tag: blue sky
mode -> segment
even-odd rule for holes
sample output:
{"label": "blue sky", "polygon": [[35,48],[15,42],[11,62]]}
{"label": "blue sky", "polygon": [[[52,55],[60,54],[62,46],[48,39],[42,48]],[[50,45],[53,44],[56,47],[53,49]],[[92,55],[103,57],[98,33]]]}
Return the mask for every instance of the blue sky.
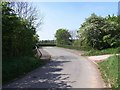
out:
{"label": "blue sky", "polygon": [[43,26],[42,24],[41,29],[39,29],[37,33],[40,37],[40,40],[50,40],[55,39],[54,36],[55,33],[57,29],[62,28],[64,28],[70,30],[75,30],[79,29],[80,25],[86,20],[84,19],[88,17],[93,13],[94,13],[98,15],[98,16],[102,16],[104,17],[108,15],[108,14],[112,15],[113,14],[117,15],[118,9],[118,3],[116,2],[43,2],[45,3],[39,2],[35,2],[34,1],[33,6],[37,7],[39,14],[41,14],[41,12],[44,17],[43,22]]}

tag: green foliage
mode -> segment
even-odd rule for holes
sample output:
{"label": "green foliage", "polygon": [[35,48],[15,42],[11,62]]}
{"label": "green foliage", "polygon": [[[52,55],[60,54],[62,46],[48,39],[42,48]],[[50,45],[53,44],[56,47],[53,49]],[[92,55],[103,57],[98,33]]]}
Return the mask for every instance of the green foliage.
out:
{"label": "green foliage", "polygon": [[120,67],[119,63],[120,64],[119,62],[120,58],[120,54],[119,56],[113,56],[102,62],[98,63],[101,71],[102,73],[102,75],[106,83],[111,85],[113,87],[111,88],[116,88],[120,87],[120,83],[119,78],[120,72],[118,68],[120,68],[119,65]]}
{"label": "green foliage", "polygon": [[14,79],[19,76],[27,73],[35,69],[36,68],[41,66],[45,64],[44,62],[36,58],[32,57],[13,57],[15,58],[4,59],[4,61],[2,63],[2,68],[3,66],[2,71],[2,75],[3,77],[2,78],[3,84]]}
{"label": "green foliage", "polygon": [[59,44],[62,45],[70,45],[71,44],[70,39],[71,36],[69,32],[67,31],[69,30],[63,29],[58,29],[56,32],[55,36],[56,38],[56,42],[58,46]]}
{"label": "green foliage", "polygon": [[86,20],[81,26],[79,32],[78,30],[80,41],[82,42],[80,42],[82,46],[83,46],[83,45],[87,47],[97,48],[101,49],[99,48],[104,48],[102,47],[101,46],[101,45],[103,42],[101,39],[104,33],[102,29],[101,30],[101,25],[102,27],[105,23],[105,20],[101,17],[99,17],[94,14],[93,14],[87,19]]}
{"label": "green foliage", "polygon": [[33,48],[36,44],[38,41],[38,35],[36,33],[36,29],[35,27],[30,20],[25,19],[17,15],[13,9],[11,9],[10,4],[11,3],[6,2],[2,2],[2,35],[2,73],[3,79],[2,77],[3,83],[5,83],[13,79],[19,76],[19,75],[23,75],[23,74],[28,72],[38,67],[43,64],[43,62],[33,56]]}
{"label": "green foliage", "polygon": [[79,38],[73,41],[70,40],[71,35],[69,34],[68,30],[62,29],[58,29],[55,36],[56,38],[56,42],[58,46],[59,44],[64,46],[65,45],[72,45],[74,47],[84,48],[88,49],[92,48],[90,49],[100,50],[108,48],[115,48],[120,46],[120,24],[118,19],[120,19],[120,16],[114,16],[114,15],[112,16],[108,15],[108,16],[104,18],[93,13],[90,17],[89,16],[81,26],[77,32],[77,37]]}
{"label": "green foliage", "polygon": [[117,21],[117,17],[113,16],[115,17],[110,17],[110,16],[106,18],[101,17],[94,14],[93,14],[88,18],[87,18],[85,22],[81,25],[79,32],[78,30],[79,41],[81,46],[90,47],[94,49],[102,49],[112,47],[116,47],[120,46],[120,39],[119,41],[120,36],[120,32],[117,28],[118,26]]}
{"label": "green foliage", "polygon": [[120,53],[120,47],[116,48],[109,48],[101,50],[95,50],[93,49],[82,55],[85,56],[91,56],[98,55],[111,54],[115,54]]}
{"label": "green foliage", "polygon": [[75,46],[80,47],[81,45],[80,44],[80,40],[75,40],[72,45]]}
{"label": "green foliage", "polygon": [[104,41],[108,43],[111,47],[116,47],[120,46],[120,30],[119,26],[120,26],[118,22],[118,17],[113,15],[113,16],[108,15],[108,17],[106,17],[107,22],[111,25],[111,29],[109,29],[106,33],[106,34],[103,38]]}
{"label": "green foliage", "polygon": [[17,15],[14,11],[14,10],[9,7],[9,4],[11,3],[4,3],[3,1],[2,6],[2,39],[3,43],[2,44],[3,48],[2,46],[3,52],[3,58],[8,57],[20,56],[24,56],[28,55],[29,56],[33,54],[32,49],[33,51],[33,46],[35,46],[38,40],[38,39],[36,36],[35,38],[36,34],[35,27],[32,25],[30,24],[32,23],[27,20],[28,19],[24,19],[22,18],[17,16]]}

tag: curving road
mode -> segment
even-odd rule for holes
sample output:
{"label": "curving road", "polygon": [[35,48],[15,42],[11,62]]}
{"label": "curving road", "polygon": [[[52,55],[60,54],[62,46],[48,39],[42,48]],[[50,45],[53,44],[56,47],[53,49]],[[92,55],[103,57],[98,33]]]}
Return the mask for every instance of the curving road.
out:
{"label": "curving road", "polygon": [[70,52],[69,50],[61,48],[55,47],[44,47],[43,50],[47,51],[52,57],[52,59],[48,64],[41,68],[39,68],[22,78],[21,79],[14,82],[10,84],[5,86],[5,88],[40,88],[105,88],[105,85],[102,78],[101,77],[99,70],[98,70],[96,65],[89,60],[88,60],[85,58],[74,53],[75,52]]}

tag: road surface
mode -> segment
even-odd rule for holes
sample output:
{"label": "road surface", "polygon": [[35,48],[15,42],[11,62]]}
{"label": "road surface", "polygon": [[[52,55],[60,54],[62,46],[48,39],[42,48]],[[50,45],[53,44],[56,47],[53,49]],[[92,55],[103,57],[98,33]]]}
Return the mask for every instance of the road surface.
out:
{"label": "road surface", "polygon": [[6,88],[41,88],[105,88],[105,85],[102,78],[101,77],[99,70],[98,70],[96,65],[89,60],[88,60],[85,58],[76,54],[65,49],[60,48],[56,47],[44,47],[43,49],[49,53],[52,57],[51,61],[46,65],[41,68],[39,68],[35,70],[29,74],[24,77],[5,86],[3,87]]}

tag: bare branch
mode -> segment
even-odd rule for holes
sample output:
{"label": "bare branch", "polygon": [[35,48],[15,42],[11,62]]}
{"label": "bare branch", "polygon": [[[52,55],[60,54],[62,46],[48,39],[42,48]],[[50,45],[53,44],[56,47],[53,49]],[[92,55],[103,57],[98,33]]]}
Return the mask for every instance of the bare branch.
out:
{"label": "bare branch", "polygon": [[24,19],[27,19],[30,23],[32,25],[36,28],[39,28],[37,27],[41,26],[43,19],[42,15],[41,17],[40,15],[38,19],[38,13],[37,9],[30,4],[31,3],[25,2],[11,2],[10,6],[11,6],[13,10],[14,8],[15,13],[20,17]]}

